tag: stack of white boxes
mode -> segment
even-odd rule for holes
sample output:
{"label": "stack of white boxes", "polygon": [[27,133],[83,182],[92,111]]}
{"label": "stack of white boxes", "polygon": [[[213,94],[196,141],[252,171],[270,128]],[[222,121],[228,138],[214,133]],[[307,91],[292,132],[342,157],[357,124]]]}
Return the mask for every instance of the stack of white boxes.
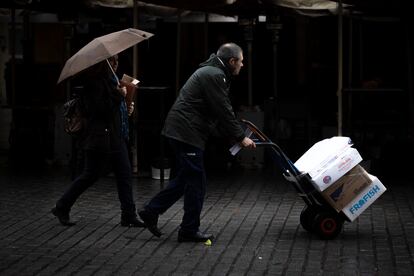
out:
{"label": "stack of white boxes", "polygon": [[316,190],[318,190],[331,206],[339,212],[342,211],[352,222],[374,202],[380,195],[386,191],[385,187],[378,178],[367,173],[359,164],[362,160],[362,158],[357,150],[352,147],[351,139],[347,137],[334,137],[320,141],[312,146],[309,150],[296,161],[295,164],[299,171],[308,173],[313,181]]}

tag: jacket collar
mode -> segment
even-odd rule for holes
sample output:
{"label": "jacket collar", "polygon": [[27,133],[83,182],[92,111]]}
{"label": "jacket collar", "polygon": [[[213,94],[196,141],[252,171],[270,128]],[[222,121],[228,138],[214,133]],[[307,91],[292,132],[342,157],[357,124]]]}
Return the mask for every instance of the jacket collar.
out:
{"label": "jacket collar", "polygon": [[211,54],[209,58],[207,60],[200,64],[200,67],[209,66],[213,66],[219,68],[223,70],[225,74],[228,79],[231,79],[232,75],[230,70],[226,64],[215,54]]}

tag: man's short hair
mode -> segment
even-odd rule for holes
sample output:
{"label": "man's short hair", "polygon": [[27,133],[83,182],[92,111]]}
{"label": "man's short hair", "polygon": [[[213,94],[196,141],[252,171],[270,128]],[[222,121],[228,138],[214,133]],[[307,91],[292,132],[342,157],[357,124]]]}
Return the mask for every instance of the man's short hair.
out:
{"label": "man's short hair", "polygon": [[226,62],[232,58],[234,58],[238,59],[243,52],[242,48],[236,44],[234,43],[226,43],[222,45],[221,45],[218,50],[216,54],[216,55],[224,61]]}

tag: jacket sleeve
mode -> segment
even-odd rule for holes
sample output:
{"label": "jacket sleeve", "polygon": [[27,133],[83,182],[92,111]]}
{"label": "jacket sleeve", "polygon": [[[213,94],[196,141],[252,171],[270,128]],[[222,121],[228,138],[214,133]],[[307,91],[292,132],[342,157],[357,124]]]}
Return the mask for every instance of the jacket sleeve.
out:
{"label": "jacket sleeve", "polygon": [[205,74],[205,86],[206,100],[208,104],[210,110],[219,121],[219,123],[228,136],[234,139],[238,142],[242,141],[245,136],[242,128],[234,113],[228,94],[227,89],[228,86],[225,82],[224,76],[221,74]]}

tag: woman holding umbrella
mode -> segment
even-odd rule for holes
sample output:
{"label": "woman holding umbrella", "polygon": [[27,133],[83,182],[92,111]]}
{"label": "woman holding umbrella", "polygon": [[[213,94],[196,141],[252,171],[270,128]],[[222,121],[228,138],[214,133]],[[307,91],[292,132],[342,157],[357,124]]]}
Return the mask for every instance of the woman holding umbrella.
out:
{"label": "woman holding umbrella", "polygon": [[[74,225],[69,216],[71,208],[79,196],[98,180],[100,176],[104,173],[108,162],[111,163],[116,179],[119,198],[121,205],[121,226],[144,227],[144,224],[137,218],[132,189],[132,174],[131,167],[128,155],[125,132],[120,106],[124,101],[126,93],[125,87],[120,87],[114,79],[114,75],[108,61],[105,60],[92,66],[84,71],[81,75],[84,85],[84,90],[82,94],[84,105],[84,111],[87,123],[85,128],[80,138],[80,142],[85,154],[85,161],[82,173],[74,180],[64,194],[60,197],[52,211],[62,225],[69,226]],[[128,109],[130,115],[133,110],[133,106]]]}
{"label": "woman holding umbrella", "polygon": [[58,79],[58,83],[81,72],[84,78],[84,89],[83,94],[87,124],[80,139],[85,155],[85,160],[82,172],[71,184],[68,189],[57,202],[52,212],[63,225],[70,226],[74,224],[70,219],[69,215],[71,208],[79,196],[89,187],[97,181],[102,174],[107,162],[111,162],[116,177],[119,199],[121,203],[121,225],[125,226],[144,227],[143,223],[137,219],[132,189],[132,173],[125,140],[122,132],[121,105],[126,94],[125,88],[121,88],[114,80],[114,73],[107,59],[153,36],[153,34],[133,28],[129,28],[95,38],[67,60]]}

